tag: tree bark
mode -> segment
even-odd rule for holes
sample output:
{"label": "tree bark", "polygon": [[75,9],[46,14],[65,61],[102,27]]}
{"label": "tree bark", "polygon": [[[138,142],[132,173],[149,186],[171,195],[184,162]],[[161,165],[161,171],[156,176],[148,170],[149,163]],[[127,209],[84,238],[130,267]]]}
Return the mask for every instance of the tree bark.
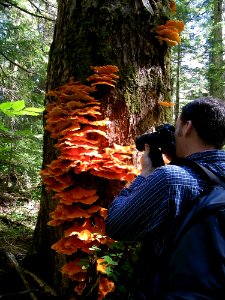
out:
{"label": "tree bark", "polygon": [[209,44],[210,44],[209,77],[209,87],[210,95],[223,99],[225,99],[224,76],[225,76],[224,69],[225,64],[223,55],[224,55],[223,33],[222,30],[222,12],[223,0],[213,0],[213,13],[212,20],[213,20]]}
{"label": "tree bark", "polygon": [[[153,13],[146,9],[141,0],[120,1],[116,0],[110,1],[102,0],[60,0],[59,4],[58,13],[53,42],[50,52],[47,83],[47,90],[54,89],[67,82],[71,77],[82,82],[93,73],[89,66],[117,65],[120,78],[115,89],[110,90],[106,94],[104,88],[98,94],[98,98],[102,103],[102,115],[109,118],[112,122],[108,132],[110,143],[125,145],[133,144],[136,136],[143,133],[156,125],[170,121],[171,115],[170,109],[159,106],[158,101],[170,101],[170,49],[165,45],[160,45],[155,36],[155,27],[164,23],[169,19],[169,1],[150,1]],[[49,247],[62,237],[62,228],[47,226],[49,215],[56,205],[51,198],[52,194],[43,188],[39,215],[34,237],[34,246],[30,256],[36,257],[36,271],[45,281],[50,283],[63,299],[69,299],[73,293],[68,281],[62,278],[59,269],[66,260],[65,256],[57,254]],[[124,184],[115,180],[110,181],[82,174],[77,180],[99,188],[103,204],[106,208]],[[44,144],[44,153],[43,168],[56,157],[54,142],[45,131]]]}
{"label": "tree bark", "polygon": [[175,120],[177,120],[179,114],[180,106],[180,77],[181,61],[181,47],[182,46],[178,45],[177,56],[177,60],[176,65],[177,63],[176,70],[176,91],[175,95],[176,95],[175,109],[174,113],[175,117]]}

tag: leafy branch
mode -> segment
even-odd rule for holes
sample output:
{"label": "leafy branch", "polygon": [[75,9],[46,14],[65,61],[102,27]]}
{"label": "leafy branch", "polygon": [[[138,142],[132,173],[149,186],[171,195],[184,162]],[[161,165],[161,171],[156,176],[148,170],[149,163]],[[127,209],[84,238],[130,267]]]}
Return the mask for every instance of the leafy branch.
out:
{"label": "leafy branch", "polygon": [[47,20],[50,21],[55,22],[55,19],[50,18],[46,16],[41,15],[33,13],[24,8],[23,8],[16,3],[12,1],[6,0],[2,0],[4,1],[0,1],[0,4],[4,6],[6,6],[6,4],[7,4],[16,8],[28,14],[38,18],[42,18]]}
{"label": "leafy branch", "polygon": [[19,101],[11,102],[4,102],[0,104],[0,112],[1,112],[8,116],[13,117],[20,115],[26,115],[37,116],[44,111],[44,108],[30,107],[25,107],[25,103],[24,100],[17,100]]}
{"label": "leafy branch", "polygon": [[18,67],[22,70],[29,73],[35,74],[35,73],[25,68],[19,64],[13,61],[9,58],[3,53],[0,51],[0,55],[1,55],[7,60],[14,65]]}

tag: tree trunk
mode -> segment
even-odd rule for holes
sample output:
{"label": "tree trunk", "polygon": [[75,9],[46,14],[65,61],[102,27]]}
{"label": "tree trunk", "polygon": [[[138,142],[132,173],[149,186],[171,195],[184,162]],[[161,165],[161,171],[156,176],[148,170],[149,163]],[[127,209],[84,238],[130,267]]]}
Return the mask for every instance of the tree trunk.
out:
{"label": "tree trunk", "polygon": [[213,0],[213,15],[212,17],[213,21],[210,38],[210,54],[209,59],[210,57],[209,63],[210,61],[209,68],[209,87],[210,95],[223,99],[225,98],[224,81],[224,75],[225,77],[224,68],[224,59],[223,57],[224,51],[222,27],[222,8],[223,0]]}
{"label": "tree trunk", "polygon": [[175,121],[178,117],[180,108],[180,77],[181,61],[181,47],[182,46],[178,45],[177,56],[177,60],[176,65],[177,63],[176,74],[176,91],[175,95],[176,95],[175,109],[174,113],[175,117]]}
{"label": "tree trunk", "polygon": [[[69,0],[63,1],[59,1],[58,16],[56,24],[53,43],[51,47],[47,83],[47,90],[52,90],[68,82],[70,77],[85,83],[86,78],[93,73],[89,66],[116,65],[119,69],[119,80],[115,89],[103,88],[97,95],[102,104],[102,115],[109,118],[112,122],[108,129],[109,143],[116,143],[122,145],[129,145],[134,143],[134,138],[158,124],[171,120],[171,109],[159,106],[158,101],[170,101],[170,51],[166,44],[160,45],[155,36],[155,27],[164,23],[170,18],[169,1],[149,1],[153,10],[146,9],[141,0],[120,1],[116,0],[110,1],[102,0]],[[70,282],[62,278],[59,268],[66,262],[66,256],[56,254],[51,248],[51,245],[61,238],[63,231],[61,227],[51,227],[46,225],[49,220],[49,214],[57,204],[51,199],[52,193],[43,189],[39,215],[34,237],[34,246],[31,254],[36,256],[36,269],[39,275],[55,288],[60,296],[67,300],[73,293]],[[86,174],[76,176],[80,183],[88,182],[88,186],[97,186],[100,191],[102,205],[106,208],[125,183],[117,180],[107,180]],[[56,157],[54,142],[45,131],[44,144],[44,153],[43,168]],[[92,293],[90,299],[95,299],[96,295]],[[87,295],[84,299],[88,299]]]}

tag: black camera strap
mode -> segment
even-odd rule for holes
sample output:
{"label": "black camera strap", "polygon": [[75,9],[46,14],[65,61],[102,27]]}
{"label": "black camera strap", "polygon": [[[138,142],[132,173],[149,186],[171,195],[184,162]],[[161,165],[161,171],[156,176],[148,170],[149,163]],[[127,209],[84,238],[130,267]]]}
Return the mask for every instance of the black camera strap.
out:
{"label": "black camera strap", "polygon": [[225,187],[225,178],[224,178],[221,176],[220,176],[199,163],[196,162],[187,158],[176,158],[176,159],[170,162],[170,164],[175,165],[181,166],[186,166],[190,168],[198,174],[205,180],[212,185],[212,183],[215,183],[224,187]]}

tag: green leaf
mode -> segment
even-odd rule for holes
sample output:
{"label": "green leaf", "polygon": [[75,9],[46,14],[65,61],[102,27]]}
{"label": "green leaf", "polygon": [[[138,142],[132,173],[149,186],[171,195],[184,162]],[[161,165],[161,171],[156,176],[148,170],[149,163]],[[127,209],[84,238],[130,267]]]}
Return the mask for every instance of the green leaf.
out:
{"label": "green leaf", "polygon": [[2,109],[2,112],[8,116],[11,117],[15,117],[13,116],[15,115],[12,111],[8,110],[3,111]]}
{"label": "green leaf", "polygon": [[37,108],[33,107],[30,107],[23,109],[21,112],[22,115],[26,115],[37,116],[44,111],[44,108]]}
{"label": "green leaf", "polygon": [[40,113],[44,111],[44,107],[40,108],[34,107],[28,107],[24,109],[24,111],[31,112],[33,112]]}
{"label": "green leaf", "polygon": [[113,271],[111,267],[109,266],[106,267],[106,272],[107,276],[111,276],[113,273]]}
{"label": "green leaf", "polygon": [[90,264],[89,259],[87,258],[83,258],[84,259],[81,259],[79,263],[76,264],[83,266],[82,267],[82,269],[88,269]]}
{"label": "green leaf", "polygon": [[0,110],[4,112],[5,110],[9,110],[11,107],[11,102],[4,102],[0,104]]}
{"label": "green leaf", "polygon": [[102,250],[95,245],[94,245],[88,249],[90,249],[90,250],[94,251],[98,251]]}
{"label": "green leaf", "polygon": [[39,108],[35,107],[29,107],[25,108],[25,104],[24,100],[17,100],[19,101],[11,102],[5,102],[1,104],[0,105],[0,111],[1,111],[5,114],[11,117],[15,116],[24,115],[37,116],[44,111],[44,109],[43,107]]}
{"label": "green leaf", "polygon": [[31,112],[33,111],[28,111],[25,109],[21,111],[15,113],[15,115],[28,115],[33,116],[37,116],[41,113]]}
{"label": "green leaf", "polygon": [[118,263],[111,258],[111,257],[107,255],[102,257],[104,258],[104,259],[108,264],[113,265],[117,265]]}
{"label": "green leaf", "polygon": [[9,110],[11,111],[5,111],[6,114],[13,117],[14,116],[26,115],[22,112],[24,111],[13,111]]}
{"label": "green leaf", "polygon": [[17,100],[19,101],[11,102],[11,109],[15,111],[20,111],[24,109],[25,105],[25,104],[24,100]]}

